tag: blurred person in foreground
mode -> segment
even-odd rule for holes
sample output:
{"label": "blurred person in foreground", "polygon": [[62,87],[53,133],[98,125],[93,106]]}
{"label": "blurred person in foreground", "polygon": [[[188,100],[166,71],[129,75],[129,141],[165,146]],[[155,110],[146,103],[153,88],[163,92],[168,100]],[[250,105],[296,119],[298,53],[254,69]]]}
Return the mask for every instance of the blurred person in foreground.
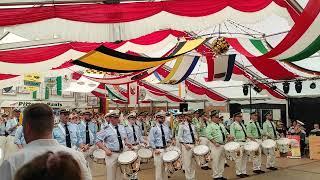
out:
{"label": "blurred person in foreground", "polygon": [[60,151],[55,153],[51,152],[47,152],[44,154],[34,158],[33,160],[26,164],[18,170],[15,176],[14,180],[83,180],[80,167],[77,161],[73,157],[73,156],[65,152]]}
{"label": "blurred person in foreground", "polygon": [[1,180],[12,180],[16,173],[19,168],[28,163],[33,159],[38,156],[44,153],[49,151],[54,152],[61,151],[69,153],[79,164],[81,171],[81,175],[84,180],[92,180],[91,174],[86,161],[82,153],[70,148],[60,145],[52,136],[52,132],[54,125],[54,117],[52,109],[48,105],[40,103],[29,105],[24,111],[23,116],[23,131],[26,142],[27,143],[23,149],[16,153],[11,155],[8,159],[4,161],[0,168]]}

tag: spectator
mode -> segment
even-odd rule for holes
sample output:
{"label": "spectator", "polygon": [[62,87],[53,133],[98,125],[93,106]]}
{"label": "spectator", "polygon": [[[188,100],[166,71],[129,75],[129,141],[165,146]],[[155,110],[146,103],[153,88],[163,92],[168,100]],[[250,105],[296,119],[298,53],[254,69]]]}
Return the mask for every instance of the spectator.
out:
{"label": "spectator", "polygon": [[52,138],[52,132],[54,125],[54,116],[52,110],[48,105],[39,103],[28,106],[24,111],[23,116],[23,131],[26,143],[27,143],[23,149],[17,152],[4,161],[0,168],[1,180],[12,180],[16,173],[19,168],[28,163],[34,158],[46,152],[50,151],[54,152],[63,151],[69,153],[79,164],[81,171],[81,175],[83,178],[83,180],[90,180],[92,179],[90,171],[84,158],[83,154],[73,149],[62,146],[57,141]]}
{"label": "spectator", "polygon": [[291,126],[288,131],[288,134],[295,134],[295,130],[297,125],[297,120],[292,120]]}
{"label": "spectator", "polygon": [[51,152],[47,152],[44,154],[34,158],[33,160],[26,164],[18,170],[15,176],[14,180],[82,180],[81,170],[79,165],[77,161],[73,157],[73,156],[65,152],[60,151],[55,153]]}
{"label": "spectator", "polygon": [[317,123],[314,124],[314,129],[310,131],[310,135],[313,135],[320,136],[320,131],[319,124]]}
{"label": "spectator", "polygon": [[286,128],[282,122],[279,122],[276,129],[277,131],[280,135],[280,137],[285,137],[287,132],[286,133]]}

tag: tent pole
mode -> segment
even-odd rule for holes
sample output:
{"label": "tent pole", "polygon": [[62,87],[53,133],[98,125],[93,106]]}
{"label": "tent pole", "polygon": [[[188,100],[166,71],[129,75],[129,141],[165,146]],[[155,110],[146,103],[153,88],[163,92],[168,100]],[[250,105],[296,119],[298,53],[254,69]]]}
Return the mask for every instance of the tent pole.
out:
{"label": "tent pole", "polygon": [[250,114],[252,111],[252,95],[251,91],[252,87],[252,83],[251,85],[250,83],[249,90],[250,96],[249,94],[250,98],[249,100],[251,101],[249,101],[250,105],[249,108],[250,106]]}

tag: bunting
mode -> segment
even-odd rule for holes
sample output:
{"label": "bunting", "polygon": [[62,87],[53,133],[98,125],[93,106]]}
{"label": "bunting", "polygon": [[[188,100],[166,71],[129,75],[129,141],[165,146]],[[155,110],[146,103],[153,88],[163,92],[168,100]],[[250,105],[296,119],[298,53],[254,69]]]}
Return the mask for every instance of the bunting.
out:
{"label": "bunting", "polygon": [[214,64],[214,76],[215,80],[229,81],[231,78],[233,72],[233,68],[235,63],[236,54],[233,54],[229,55],[220,55],[216,57]]}
{"label": "bunting", "polygon": [[192,72],[196,66],[197,63],[200,58],[200,56],[195,56],[185,55],[180,57],[176,60],[176,61],[173,68],[171,70],[169,74],[164,79],[159,82],[162,84],[172,84],[170,85],[178,84],[186,79]]}
{"label": "bunting", "polygon": [[101,46],[78,59],[78,60],[73,61],[74,64],[93,69],[109,72],[114,72],[125,73],[145,70],[151,68],[158,66],[175,59],[180,57],[180,56],[193,50],[202,44],[208,41],[211,38],[200,38],[198,39],[190,40],[178,43],[177,47],[176,47],[172,56],[165,57],[161,58],[156,58],[137,56],[129,54],[119,52],[104,46]]}
{"label": "bunting", "polygon": [[127,85],[127,87],[128,95],[129,93],[128,100],[128,104],[135,107],[139,102],[139,87],[137,83],[138,82],[134,82]]}
{"label": "bunting", "polygon": [[269,51],[268,50],[261,40],[257,40],[236,38],[227,38],[228,43],[239,52],[244,55],[248,57],[252,57],[252,59],[257,60],[271,59],[283,61],[298,61],[309,57],[313,54],[320,50],[320,33],[319,29],[320,25],[320,2],[317,0],[310,0],[301,15],[296,21],[294,25],[283,40],[274,48]]}
{"label": "bunting", "polygon": [[128,98],[123,96],[119,91],[119,90],[116,86],[112,85],[106,85],[105,88],[107,90],[109,98],[112,99],[118,99],[122,101],[127,101]]}
{"label": "bunting", "polygon": [[[183,82],[185,82],[185,86],[187,93],[191,93],[198,99],[203,99],[218,103],[219,104],[223,104],[226,102],[227,98],[202,85],[189,78],[188,78]],[[158,69],[157,70],[154,74],[159,80],[163,79],[165,77],[169,74],[170,70],[170,68],[166,67],[162,67]]]}

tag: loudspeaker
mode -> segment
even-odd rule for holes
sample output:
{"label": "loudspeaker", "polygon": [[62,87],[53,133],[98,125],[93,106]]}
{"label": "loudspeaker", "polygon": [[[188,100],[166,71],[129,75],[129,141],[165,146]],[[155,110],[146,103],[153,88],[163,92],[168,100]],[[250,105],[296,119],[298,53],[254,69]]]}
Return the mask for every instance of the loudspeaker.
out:
{"label": "loudspeaker", "polygon": [[179,108],[179,109],[180,112],[184,112],[188,111],[188,103],[180,103]]}

